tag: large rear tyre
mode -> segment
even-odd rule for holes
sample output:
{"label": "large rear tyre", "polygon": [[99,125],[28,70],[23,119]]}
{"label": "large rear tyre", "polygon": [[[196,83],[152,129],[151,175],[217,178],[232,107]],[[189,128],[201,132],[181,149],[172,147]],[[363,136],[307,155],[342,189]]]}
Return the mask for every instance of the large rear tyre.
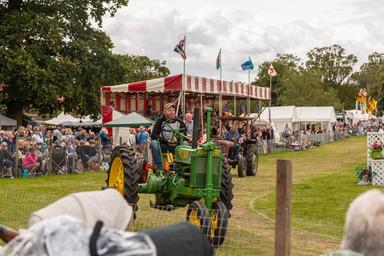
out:
{"label": "large rear tyre", "polygon": [[245,156],[247,160],[247,170],[246,174],[249,176],[255,176],[257,172],[258,166],[258,153],[256,145],[251,145],[247,147]]}
{"label": "large rear tyre", "polygon": [[203,235],[207,237],[209,240],[210,236],[210,218],[208,209],[204,203],[200,201],[193,201],[189,206],[187,212],[186,220],[192,224],[196,226],[202,231]]}
{"label": "large rear tyre", "polygon": [[231,171],[231,167],[228,162],[228,159],[224,158],[222,158],[222,169],[221,180],[220,197],[220,201],[226,206],[228,211],[230,211],[233,207],[232,203],[231,202],[234,196],[232,191],[234,186],[232,182],[232,178],[233,176],[230,171]]}
{"label": "large rear tyre", "polygon": [[216,248],[220,246],[223,242],[225,238],[227,232],[229,215],[227,208],[222,202],[218,201],[219,202],[213,202],[212,207],[211,215],[210,230],[210,238],[212,246]]}
{"label": "large rear tyre", "polygon": [[241,177],[245,177],[246,175],[247,165],[247,161],[245,157],[240,157],[238,161],[238,176]]}
{"label": "large rear tyre", "polygon": [[119,191],[126,201],[133,207],[134,217],[136,219],[136,211],[138,210],[137,203],[139,199],[138,193],[139,191],[139,184],[138,184],[140,177],[138,172],[138,168],[137,161],[135,154],[134,149],[125,145],[121,145],[114,148],[112,152],[112,156],[110,164],[110,168],[108,172],[107,185],[108,187],[112,187]]}

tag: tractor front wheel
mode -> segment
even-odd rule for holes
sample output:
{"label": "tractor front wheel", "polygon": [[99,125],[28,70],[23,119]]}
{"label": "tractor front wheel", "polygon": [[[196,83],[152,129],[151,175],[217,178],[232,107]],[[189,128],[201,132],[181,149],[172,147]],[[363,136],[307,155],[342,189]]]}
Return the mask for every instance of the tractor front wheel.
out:
{"label": "tractor front wheel", "polygon": [[241,177],[245,177],[246,175],[247,165],[247,161],[245,157],[240,157],[238,161],[238,176]]}
{"label": "tractor front wheel", "polygon": [[217,202],[213,202],[212,207],[211,215],[210,232],[210,238],[212,246],[216,248],[220,246],[223,242],[225,238],[227,231],[228,225],[229,213],[226,206],[222,203],[222,202],[218,201]]}
{"label": "tractor front wheel", "polygon": [[257,172],[258,166],[258,153],[256,145],[251,145],[247,147],[245,156],[247,160],[247,169],[246,174],[249,176],[255,176]]}
{"label": "tractor front wheel", "polygon": [[107,185],[109,187],[115,188],[133,208],[134,218],[136,218],[137,204],[139,198],[138,194],[139,190],[139,183],[140,176],[138,172],[138,166],[136,156],[133,148],[129,147],[125,145],[117,146],[113,149],[110,165],[110,168],[108,172]]}
{"label": "tractor front wheel", "polygon": [[199,228],[206,237],[209,238],[210,236],[210,219],[209,212],[207,207],[203,202],[199,201],[193,201],[188,207],[186,220]]}
{"label": "tractor front wheel", "polygon": [[232,178],[233,176],[231,173],[231,167],[228,162],[228,159],[224,158],[222,158],[222,169],[221,180],[220,197],[220,201],[226,206],[228,211],[230,211],[233,207],[232,203],[231,202],[234,196],[232,191],[234,186],[232,182]]}

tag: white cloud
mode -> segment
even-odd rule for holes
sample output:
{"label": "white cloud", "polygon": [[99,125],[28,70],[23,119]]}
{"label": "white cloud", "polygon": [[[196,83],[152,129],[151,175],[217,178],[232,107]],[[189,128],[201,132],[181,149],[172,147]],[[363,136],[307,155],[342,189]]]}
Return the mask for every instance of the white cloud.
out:
{"label": "white cloud", "polygon": [[[314,48],[338,44],[345,48],[348,54],[356,54],[360,60],[359,65],[366,60],[368,55],[375,51],[384,52],[384,20],[381,18],[384,8],[379,0],[337,0],[309,1],[305,0],[273,1],[246,0],[242,1],[197,0],[193,1],[179,0],[165,0],[161,1],[149,0],[131,0],[128,6],[119,10],[113,18],[105,17],[103,28],[111,38],[115,46],[114,53],[145,55],[153,59],[166,60],[172,74],[183,73],[182,58],[173,51],[174,46],[186,35],[187,39],[187,59],[186,70],[188,74],[218,78],[219,74],[215,67],[215,62],[219,49],[222,48],[223,76],[224,80],[247,81],[247,73],[241,70],[240,66],[250,55],[255,65],[275,59],[277,53],[286,54],[293,54],[305,60],[308,51]],[[252,73],[251,80],[256,76],[257,68]]]}

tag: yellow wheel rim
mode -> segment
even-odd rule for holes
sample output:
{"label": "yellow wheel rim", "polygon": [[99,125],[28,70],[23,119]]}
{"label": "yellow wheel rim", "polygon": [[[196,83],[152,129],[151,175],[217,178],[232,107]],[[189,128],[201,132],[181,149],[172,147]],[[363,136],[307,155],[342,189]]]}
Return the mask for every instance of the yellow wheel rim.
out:
{"label": "yellow wheel rim", "polygon": [[198,220],[197,212],[196,210],[192,210],[190,214],[189,221],[191,223],[196,226],[201,230],[201,224],[199,218]]}
{"label": "yellow wheel rim", "polygon": [[211,227],[210,231],[211,230],[210,237],[211,241],[214,237],[216,229],[217,231],[218,223],[218,217],[217,212],[216,210],[212,210],[211,219]]}
{"label": "yellow wheel rim", "polygon": [[115,157],[112,163],[110,171],[109,178],[108,187],[113,187],[120,192],[121,195],[124,196],[124,174],[123,165],[122,161],[120,157]]}

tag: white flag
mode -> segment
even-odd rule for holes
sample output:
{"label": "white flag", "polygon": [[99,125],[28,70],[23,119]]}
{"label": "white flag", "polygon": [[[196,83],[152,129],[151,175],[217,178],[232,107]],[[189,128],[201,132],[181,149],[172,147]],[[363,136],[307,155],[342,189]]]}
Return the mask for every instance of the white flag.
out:
{"label": "white flag", "polygon": [[272,76],[276,76],[277,74],[277,73],[274,69],[272,63],[270,67],[269,66],[268,74]]}

